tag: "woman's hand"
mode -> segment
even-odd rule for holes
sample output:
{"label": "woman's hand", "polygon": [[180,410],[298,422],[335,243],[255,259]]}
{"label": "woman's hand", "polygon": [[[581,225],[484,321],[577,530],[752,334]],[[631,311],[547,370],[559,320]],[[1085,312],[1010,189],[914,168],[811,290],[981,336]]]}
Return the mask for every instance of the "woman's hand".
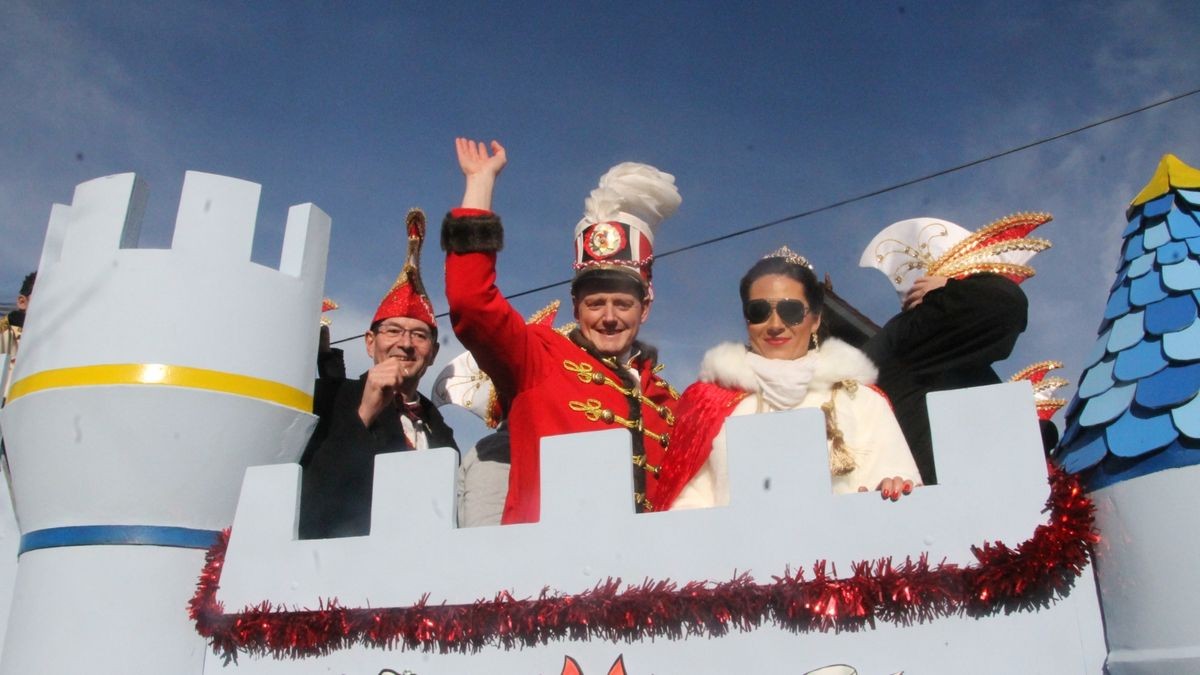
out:
{"label": "woman's hand", "polygon": [[506,164],[507,159],[504,147],[497,141],[493,140],[490,145],[490,154],[488,145],[482,142],[459,137],[454,140],[460,167],[464,174],[466,183],[463,200],[461,206],[465,208],[472,208],[490,211],[495,181]]}
{"label": "woman's hand", "polygon": [[[881,492],[881,497],[886,500],[897,501],[903,496],[911,493],[914,487],[914,482],[903,478],[899,476],[888,478],[884,478],[875,489]],[[866,492],[870,490],[865,486],[860,486],[858,492]]]}
{"label": "woman's hand", "polygon": [[909,310],[919,306],[922,302],[925,295],[929,292],[945,286],[947,282],[947,277],[934,275],[936,276],[925,276],[916,280],[905,296],[902,305],[902,310]]}

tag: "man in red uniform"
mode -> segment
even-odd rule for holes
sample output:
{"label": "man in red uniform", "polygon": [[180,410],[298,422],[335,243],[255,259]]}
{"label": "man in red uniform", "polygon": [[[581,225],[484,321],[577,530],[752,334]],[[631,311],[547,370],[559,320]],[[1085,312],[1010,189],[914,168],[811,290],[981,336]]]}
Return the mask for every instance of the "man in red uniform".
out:
{"label": "man in red uniform", "polygon": [[537,522],[540,506],[540,439],[547,436],[622,426],[631,432],[635,507],[643,511],[668,445],[678,394],[659,376],[655,351],[636,338],[649,313],[652,299],[650,269],[655,226],[676,211],[681,201],[671,176],[646,165],[626,163],[609,170],[587,201],[585,218],[576,226],[576,274],[571,289],[577,327],[565,337],[547,326],[528,325],[496,287],[496,256],[504,240],[499,218],[490,209],[495,180],[506,163],[505,149],[494,140],[489,148],[482,143],[456,139],[457,154],[467,182],[462,205],[445,217],[441,243],[447,252],[446,289],[454,332],[494,382],[500,400],[508,410],[512,462],[503,523]]}

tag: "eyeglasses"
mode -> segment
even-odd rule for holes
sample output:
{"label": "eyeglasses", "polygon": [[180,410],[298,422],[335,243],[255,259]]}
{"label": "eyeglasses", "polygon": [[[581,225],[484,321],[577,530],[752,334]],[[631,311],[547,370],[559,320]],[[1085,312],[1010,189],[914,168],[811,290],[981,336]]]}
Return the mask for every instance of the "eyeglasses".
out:
{"label": "eyeglasses", "polygon": [[421,328],[407,329],[400,326],[387,324],[379,327],[375,334],[385,336],[391,339],[398,339],[403,336],[407,335],[412,343],[421,344],[429,342],[432,339],[429,331]]}
{"label": "eyeglasses", "polygon": [[801,323],[809,312],[808,308],[803,301],[794,299],[756,299],[745,302],[743,306],[743,314],[748,324],[760,324],[768,321],[773,312],[777,313],[781,321],[788,326],[793,326]]}

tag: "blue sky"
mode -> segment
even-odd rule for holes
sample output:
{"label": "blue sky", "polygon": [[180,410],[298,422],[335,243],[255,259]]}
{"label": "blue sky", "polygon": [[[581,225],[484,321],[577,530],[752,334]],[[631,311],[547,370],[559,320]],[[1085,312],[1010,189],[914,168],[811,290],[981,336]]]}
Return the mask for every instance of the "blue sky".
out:
{"label": "blue sky", "polygon": [[[425,253],[425,277],[439,312],[445,309],[436,224],[462,194],[452,137],[499,138],[510,152],[495,202],[508,231],[500,269],[500,288],[513,293],[570,276],[571,232],[587,194],[607,167],[624,160],[648,162],[676,175],[684,205],[659,231],[657,249],[668,250],[844,199],[1047,137],[1200,86],[1200,2],[981,2],[569,3],[33,2],[6,0],[0,10],[0,291],[13,294],[38,257],[51,203],[68,203],[77,182],[131,170],[146,178],[151,192],[141,245],[168,246],[183,173],[191,169],[239,177],[263,184],[254,259],[275,265],[288,205],[313,201],[334,219],[326,293],[342,304],[332,316],[334,339],[360,333],[403,260],[402,215],[411,205],[424,207],[435,226]],[[1056,219],[1039,231],[1056,245],[1033,260],[1039,274],[1023,285],[1031,300],[1030,327],[1000,371],[1005,375],[1042,358],[1065,360],[1064,377],[1077,380],[1112,280],[1124,209],[1167,151],[1200,166],[1200,94],[1014,155],[827,212],[664,259],[654,268],[658,298],[643,336],[660,347],[669,379],[681,386],[691,382],[705,348],[742,336],[735,281],[756,258],[784,243],[808,256],[841,294],[881,324],[897,309],[895,295],[881,273],[856,267],[861,250],[880,227],[915,215],[941,217],[973,229],[1014,211],[1045,210]],[[567,293],[561,286],[515,301],[525,314]],[[348,344],[352,370],[368,365],[359,344]],[[443,361],[460,350],[453,340],[443,346]]]}

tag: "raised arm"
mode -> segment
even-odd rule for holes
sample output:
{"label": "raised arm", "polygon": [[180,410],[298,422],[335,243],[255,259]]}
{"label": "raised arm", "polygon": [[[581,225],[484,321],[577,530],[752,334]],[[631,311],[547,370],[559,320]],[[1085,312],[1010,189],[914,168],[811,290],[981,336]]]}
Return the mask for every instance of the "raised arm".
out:
{"label": "raised arm", "polygon": [[507,301],[496,286],[496,255],[503,245],[503,229],[498,216],[491,212],[491,201],[496,178],[507,162],[503,146],[494,141],[489,145],[463,138],[455,138],[455,145],[459,163],[465,178],[465,189],[461,208],[452,210],[443,223],[442,245],[446,253],[446,292],[453,330],[461,342],[475,357],[481,368],[492,378],[498,393],[507,396],[515,395],[523,382],[522,369],[528,366],[529,334],[524,319]]}
{"label": "raised arm", "polygon": [[492,197],[496,179],[506,164],[506,151],[498,141],[491,141],[490,148],[483,142],[459,137],[454,140],[459,163],[465,177],[465,187],[463,199],[461,204],[463,208],[491,211]]}

